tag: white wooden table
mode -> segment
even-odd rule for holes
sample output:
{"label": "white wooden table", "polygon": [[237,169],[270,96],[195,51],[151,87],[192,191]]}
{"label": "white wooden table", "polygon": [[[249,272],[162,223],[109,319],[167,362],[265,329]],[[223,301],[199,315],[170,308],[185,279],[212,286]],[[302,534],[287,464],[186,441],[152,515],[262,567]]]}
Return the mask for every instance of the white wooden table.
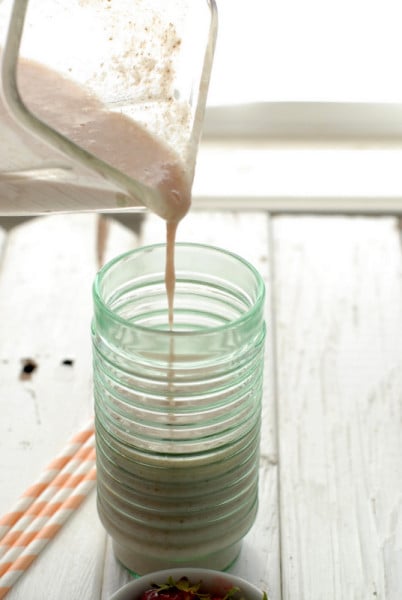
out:
{"label": "white wooden table", "polygon": [[[242,552],[233,570],[268,591],[270,600],[402,600],[402,261],[400,221],[395,217],[272,216],[264,212],[206,213],[193,210],[179,230],[179,239],[213,243],[237,251],[256,265],[265,277],[268,291],[267,314],[268,329],[262,442],[260,508],[256,523],[244,541]],[[0,235],[0,513],[5,513],[73,433],[83,426],[92,412],[90,323],[91,315],[91,285],[99,263],[136,245],[163,240],[165,228],[159,219],[148,216],[140,238],[114,221],[99,237],[95,214],[38,218]],[[113,558],[109,541],[97,517],[94,492],[9,593],[10,600],[105,600],[129,577]],[[32,359],[38,367],[25,379],[20,377],[24,359]]]}

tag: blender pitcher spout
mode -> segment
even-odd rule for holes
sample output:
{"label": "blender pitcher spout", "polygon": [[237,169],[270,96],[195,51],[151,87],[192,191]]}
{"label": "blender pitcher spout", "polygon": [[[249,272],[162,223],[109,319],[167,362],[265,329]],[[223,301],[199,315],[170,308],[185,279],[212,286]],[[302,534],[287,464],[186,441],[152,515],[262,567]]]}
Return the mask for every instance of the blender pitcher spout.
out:
{"label": "blender pitcher spout", "polygon": [[[39,214],[47,212],[143,210],[147,207],[168,220],[170,214],[169,203],[176,202],[180,194],[184,212],[188,207],[202,125],[216,36],[216,5],[209,0],[180,0],[172,4],[157,0],[121,0],[117,3],[88,0],[13,0],[7,32],[0,30],[1,85],[0,115],[0,215]],[[0,22],[5,23],[6,0],[4,5],[0,4]]]}

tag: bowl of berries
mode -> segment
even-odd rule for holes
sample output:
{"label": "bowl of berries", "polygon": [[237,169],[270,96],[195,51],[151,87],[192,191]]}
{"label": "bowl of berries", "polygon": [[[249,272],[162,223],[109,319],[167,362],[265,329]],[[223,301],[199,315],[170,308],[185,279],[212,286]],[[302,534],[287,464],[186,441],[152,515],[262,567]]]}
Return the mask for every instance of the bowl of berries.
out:
{"label": "bowl of berries", "polygon": [[194,568],[177,568],[168,570],[159,571],[145,575],[134,580],[124,586],[113,595],[109,600],[268,600],[267,594],[245,580],[226,572],[221,572],[208,569]]}

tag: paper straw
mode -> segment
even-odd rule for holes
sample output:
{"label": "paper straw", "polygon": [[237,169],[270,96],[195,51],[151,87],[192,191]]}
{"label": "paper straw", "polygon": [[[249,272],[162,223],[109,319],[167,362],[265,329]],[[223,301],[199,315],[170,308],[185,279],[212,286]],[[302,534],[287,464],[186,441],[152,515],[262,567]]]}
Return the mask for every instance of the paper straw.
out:
{"label": "paper straw", "polygon": [[76,454],[81,447],[94,432],[94,424],[92,418],[81,431],[73,436],[61,452],[49,464],[44,470],[39,477],[24,493],[18,500],[11,510],[2,517],[0,517],[0,543],[4,537],[25,513],[38,497],[50,485],[60,472]]}
{"label": "paper straw", "polygon": [[60,490],[52,499],[41,511],[37,517],[32,517],[31,521],[27,526],[25,530],[21,531],[19,536],[14,543],[8,549],[0,561],[0,577],[10,568],[13,563],[37,535],[47,529],[49,522],[53,516],[64,507],[66,502],[68,502],[78,486],[85,478],[94,466],[95,452],[94,448],[92,456],[88,457],[88,461],[82,463],[75,473],[72,474],[66,483],[66,487]]}
{"label": "paper straw", "polygon": [[36,501],[32,503],[25,513],[16,523],[3,538],[0,544],[0,561],[0,577],[7,563],[6,557],[11,549],[14,556],[18,551],[18,547],[25,546],[29,535],[38,531],[41,526],[71,493],[72,489],[76,487],[94,463],[95,457],[95,442],[94,433],[90,436],[74,456],[57,475],[38,497]]}
{"label": "paper straw", "polygon": [[28,544],[24,550],[13,562],[4,575],[0,577],[0,600],[7,594],[16,582],[26,571],[42,550],[47,544],[57,533],[69,517],[79,506],[94,486],[96,478],[96,467],[92,466],[81,482],[77,486],[72,495],[66,499],[59,508],[48,521],[46,525],[41,528],[33,539]]}
{"label": "paper straw", "polygon": [[28,488],[9,512],[0,519],[0,556],[5,555],[0,560],[0,599],[6,595],[13,585],[26,570],[49,540],[53,538],[70,515],[80,504],[94,486],[96,477],[94,423],[92,418],[81,431],[73,436],[61,452],[47,466],[33,485]]}

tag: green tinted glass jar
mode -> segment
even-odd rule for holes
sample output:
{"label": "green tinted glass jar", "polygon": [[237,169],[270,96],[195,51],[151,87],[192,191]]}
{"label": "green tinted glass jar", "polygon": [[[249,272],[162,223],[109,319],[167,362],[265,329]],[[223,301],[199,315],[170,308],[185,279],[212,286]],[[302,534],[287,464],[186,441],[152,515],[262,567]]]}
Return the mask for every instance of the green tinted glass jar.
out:
{"label": "green tinted glass jar", "polygon": [[138,574],[176,566],[195,566],[224,569],[231,564],[239,552],[242,539],[254,522],[258,503],[259,449],[265,328],[264,317],[264,284],[258,272],[240,257],[214,247],[192,244],[176,244],[176,281],[173,331],[168,327],[168,308],[164,279],[165,245],[138,248],[111,261],[98,273],[94,285],[94,316],[92,326],[94,361],[94,386],[96,429],[98,511],[102,522],[112,538],[115,555],[128,568]]}

